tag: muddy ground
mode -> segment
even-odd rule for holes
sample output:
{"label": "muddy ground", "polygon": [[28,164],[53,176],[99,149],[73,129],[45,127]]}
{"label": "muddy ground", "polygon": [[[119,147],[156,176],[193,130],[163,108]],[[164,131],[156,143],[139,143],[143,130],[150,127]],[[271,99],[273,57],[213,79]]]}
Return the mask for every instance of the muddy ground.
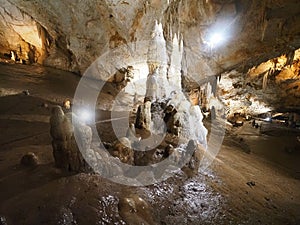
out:
{"label": "muddy ground", "polygon": [[[249,124],[227,132],[221,150],[212,164],[207,170],[192,178],[188,178],[183,172],[179,172],[164,182],[145,187],[129,187],[113,183],[95,174],[77,174],[67,173],[55,168],[52,153],[49,120],[51,105],[60,104],[66,98],[72,98],[79,78],[72,74],[43,67],[18,65],[0,65],[0,207],[0,224],[24,225],[57,224],[195,224],[292,224],[300,224],[300,187],[299,172],[300,148],[296,138],[297,134],[287,134],[283,132],[278,135],[263,135]],[[20,165],[20,158],[28,152],[34,152],[39,158],[39,166],[32,168],[28,168]],[[22,90],[28,90],[30,95],[23,94]]]}

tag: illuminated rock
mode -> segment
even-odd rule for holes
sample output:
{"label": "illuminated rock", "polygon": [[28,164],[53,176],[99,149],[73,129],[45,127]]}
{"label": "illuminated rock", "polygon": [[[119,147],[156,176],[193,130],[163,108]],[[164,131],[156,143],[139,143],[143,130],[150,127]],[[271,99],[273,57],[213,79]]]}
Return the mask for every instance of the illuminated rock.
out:
{"label": "illuminated rock", "polygon": [[159,96],[158,91],[159,93],[158,78],[158,68],[156,68],[153,72],[148,75],[146,83],[146,93],[145,97],[151,100],[152,101],[156,101]]}
{"label": "illuminated rock", "polygon": [[16,6],[5,0],[1,0],[0,14],[4,20],[0,25],[0,29],[6,31],[1,34],[6,42],[7,43],[3,43],[2,40],[0,51],[5,51],[14,50],[9,52],[12,54],[11,59],[14,61],[18,61],[22,63],[30,64],[38,62],[39,63],[43,63],[44,60],[47,53],[46,38],[46,33],[42,26],[35,20],[30,16],[22,11]]}

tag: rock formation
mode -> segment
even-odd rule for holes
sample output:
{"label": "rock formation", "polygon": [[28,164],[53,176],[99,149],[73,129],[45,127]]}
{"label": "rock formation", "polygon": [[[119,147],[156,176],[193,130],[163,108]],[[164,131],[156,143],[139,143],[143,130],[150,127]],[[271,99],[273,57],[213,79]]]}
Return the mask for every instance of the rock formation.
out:
{"label": "rock formation", "polygon": [[132,145],[130,140],[128,138],[124,137],[119,140],[116,141],[113,145],[111,151],[112,156],[117,157],[119,158],[121,162],[125,163],[130,164],[132,165],[134,161],[134,150],[132,149]]}
{"label": "rock formation", "polygon": [[148,75],[146,83],[146,93],[145,97],[149,99],[150,99],[151,102],[156,101],[159,96],[160,95],[156,92],[160,91],[160,89],[158,83],[158,68],[155,68],[153,72]]}
{"label": "rock formation", "polygon": [[190,159],[182,169],[186,174],[189,177],[191,177],[197,174],[200,166],[200,163],[204,153],[203,148],[200,147],[202,146],[198,146],[197,142],[193,140],[190,140],[188,143],[185,154],[188,154],[190,158]]}
{"label": "rock formation", "polygon": [[32,152],[28,152],[28,153],[23,156],[22,155],[21,162],[20,160],[21,165],[28,167],[34,167],[38,165],[39,163],[39,158]]}
{"label": "rock formation", "polygon": [[136,120],[135,125],[136,128],[144,129],[150,131],[151,115],[151,101],[145,98],[145,103],[139,106],[137,112]]}
{"label": "rock formation", "polygon": [[[136,1],[130,2],[107,0],[101,1],[93,0],[88,2],[74,1],[72,3],[60,2],[12,0],[0,0],[0,13],[3,19],[0,24],[1,33],[0,50],[2,54],[10,54],[11,50],[20,58],[29,61],[30,55],[34,55],[35,60],[50,66],[82,73],[98,57],[108,50],[127,43],[149,40],[149,36],[152,32],[153,24],[148,21],[160,21],[163,34],[156,39],[165,38],[166,43],[176,42],[174,46],[161,46],[167,50],[168,62],[176,71],[168,68],[170,77],[179,73],[181,69],[172,66],[175,61],[175,65],[183,63],[182,73],[194,79],[198,77],[204,78],[211,75],[217,75],[224,71],[235,67],[245,69],[286,52],[291,52],[300,47],[299,40],[299,9],[297,0],[285,1],[262,1],[258,0],[246,1],[241,0],[233,1],[180,0],[176,1]],[[208,38],[212,36],[214,31],[220,31],[226,40],[223,46],[213,46]],[[181,54],[171,50],[181,46],[184,40],[184,50],[180,50]],[[256,55],[255,59],[250,56]],[[176,78],[173,83],[177,83]]]}
{"label": "rock formation", "polygon": [[[52,112],[50,122],[51,127],[50,132],[52,139],[53,154],[55,161],[55,165],[59,168],[69,171],[77,171],[75,172],[84,171],[89,171],[90,169],[83,157],[77,145],[87,150],[89,149],[91,142],[92,135],[91,128],[78,122],[72,124],[72,114],[65,114],[60,106],[56,106],[52,108]],[[82,141],[77,143],[74,136],[74,129],[78,129],[81,133]]]}
{"label": "rock formation", "polygon": [[156,224],[151,214],[151,211],[148,203],[142,198],[137,195],[132,195],[120,199],[118,206],[120,214],[124,219],[126,223],[134,225],[143,224],[147,225]]}
{"label": "rock formation", "polygon": [[232,71],[223,75],[222,79],[219,83],[218,94],[225,105],[229,110],[228,114],[232,117],[234,113],[251,114],[258,114],[265,113],[272,110],[289,110],[291,109],[298,110],[300,102],[299,87],[300,89],[299,80],[299,72],[300,50],[296,50],[293,55],[293,59],[288,59],[288,55],[283,55],[279,57],[271,59],[257,66],[252,68],[245,75],[236,71]]}

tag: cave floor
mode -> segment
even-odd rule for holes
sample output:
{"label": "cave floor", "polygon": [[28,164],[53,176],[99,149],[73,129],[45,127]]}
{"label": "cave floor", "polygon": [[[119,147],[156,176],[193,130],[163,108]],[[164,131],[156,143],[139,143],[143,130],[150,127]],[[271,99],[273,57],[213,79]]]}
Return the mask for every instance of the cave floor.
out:
{"label": "cave floor", "polygon": [[[8,224],[118,224],[279,224],[300,224],[300,188],[299,171],[300,148],[291,136],[287,136],[283,133],[276,136],[260,135],[257,130],[249,125],[234,130],[227,133],[218,156],[207,170],[192,178],[187,178],[184,173],[179,172],[164,182],[145,187],[129,187],[114,183],[94,174],[73,174],[64,172],[54,167],[54,161],[52,155],[49,120],[51,104],[61,104],[65,98],[71,98],[79,78],[69,73],[42,67],[15,65],[0,65],[0,220],[1,225],[6,220]],[[34,168],[25,168],[20,165],[20,159],[26,152],[33,152],[40,158],[40,164]],[[142,206],[130,207],[124,203],[124,199],[138,197],[144,199]],[[288,143],[288,148],[293,147],[294,151],[286,152],[282,143]],[[29,89],[30,95],[21,94],[24,89]],[[43,103],[47,103],[50,107],[42,107]]]}

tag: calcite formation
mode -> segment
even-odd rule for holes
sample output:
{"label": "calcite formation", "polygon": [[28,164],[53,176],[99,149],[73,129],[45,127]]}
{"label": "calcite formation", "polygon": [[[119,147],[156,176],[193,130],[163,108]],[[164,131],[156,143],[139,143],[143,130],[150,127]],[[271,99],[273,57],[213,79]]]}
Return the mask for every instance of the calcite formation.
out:
{"label": "calcite formation", "polygon": [[[199,87],[203,83],[209,82],[213,93],[215,93],[217,81],[216,77],[223,73],[234,69],[242,72],[239,76],[243,79],[242,75],[250,68],[268,60],[283,55],[288,56],[290,64],[296,49],[300,48],[299,25],[299,9],[297,0],[284,1],[280,0],[265,1],[255,0],[248,1],[238,0],[215,1],[201,0],[166,0],[162,1],[150,0],[137,1],[93,0],[86,2],[77,0],[72,2],[58,1],[48,1],[0,0],[0,14],[2,19],[0,23],[0,57],[24,63],[38,63],[83,74],[90,65],[101,56],[118,48],[129,48],[131,52],[141,51],[138,58],[125,65],[121,61],[128,61],[128,52],[117,52],[120,57],[111,60],[111,66],[115,71],[97,65],[100,69],[95,75],[95,79],[101,79],[115,84],[117,92],[124,88],[132,95],[143,95],[139,81],[146,78],[147,74],[154,72],[147,65],[158,63],[158,84],[162,87],[157,94],[161,96],[168,96],[170,92],[183,86],[189,91]],[[288,89],[287,96],[297,91],[297,82],[293,84],[288,82],[283,84],[284,88]],[[269,73],[264,73],[263,89],[268,91],[268,81]],[[133,78],[132,82],[128,82],[124,75],[128,67]],[[223,41],[220,45],[212,42],[213,37]],[[212,104],[206,99],[207,108],[211,110]],[[290,73],[288,69],[284,72]]]}
{"label": "calcite formation", "polygon": [[[17,52],[20,56],[30,52],[30,48],[35,49],[34,54],[38,61],[50,66],[82,73],[98,57],[110,49],[133,42],[149,40],[155,21],[162,22],[163,37],[168,44],[175,41],[175,45],[171,46],[166,45],[168,63],[172,64],[177,61],[182,62],[183,68],[178,68],[186,75],[193,78],[202,78],[206,76],[218,74],[233,67],[248,68],[268,59],[299,48],[299,9],[297,0],[284,1],[280,0],[266,1],[254,0],[250,1],[236,0],[218,1],[196,0],[166,0],[162,1],[150,0],[137,1],[93,0],[86,2],[77,0],[72,2],[58,1],[47,1],[1,0],[0,12],[3,19],[0,24],[1,34],[0,49],[1,53],[8,53],[12,50]],[[226,39],[225,44],[214,49],[208,39],[215,30],[221,31]],[[173,51],[169,48],[176,50],[177,46],[184,57],[175,57],[181,55]],[[18,50],[19,46],[23,49],[22,54]],[[184,43],[183,50],[179,49]],[[169,74],[179,73],[175,71]]]}
{"label": "calcite formation", "polygon": [[233,115],[234,111],[245,114],[259,114],[277,110],[281,111],[294,110],[299,110],[300,99],[299,90],[300,85],[299,76],[299,70],[300,50],[296,50],[291,56],[285,55],[271,59],[257,66],[252,68],[245,74],[233,71],[222,75],[222,79],[219,83],[218,93],[228,110],[228,114]]}
{"label": "calcite formation", "polygon": [[[60,106],[56,106],[52,108],[52,112],[50,122],[51,127],[50,132],[52,139],[53,154],[55,161],[56,166],[65,170],[78,172],[83,171],[90,171],[90,168],[83,157],[83,153],[78,149],[81,148],[87,151],[89,150],[92,138],[92,133],[91,128],[85,125],[78,122],[72,123],[72,113],[65,114]],[[81,141],[76,141],[74,135],[74,129],[80,130]]]}
{"label": "calcite formation", "polygon": [[151,115],[151,101],[147,99],[146,98],[146,102],[138,107],[136,120],[135,125],[135,127],[143,129],[150,131]]}

